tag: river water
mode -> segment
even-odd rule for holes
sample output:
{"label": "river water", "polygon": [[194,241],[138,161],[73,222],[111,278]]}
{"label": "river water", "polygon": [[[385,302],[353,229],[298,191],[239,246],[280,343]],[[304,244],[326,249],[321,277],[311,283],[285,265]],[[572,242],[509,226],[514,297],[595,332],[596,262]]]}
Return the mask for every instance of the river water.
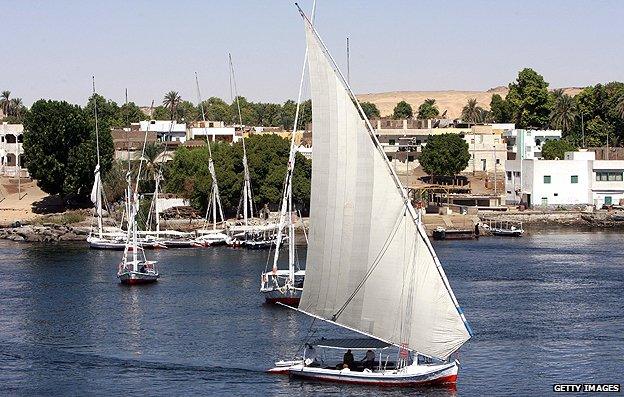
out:
{"label": "river water", "polygon": [[[434,244],[457,296],[476,334],[460,351],[462,366],[456,392],[445,389],[398,390],[304,382],[264,373],[274,360],[291,356],[311,327],[311,319],[288,309],[264,305],[259,290],[259,275],[266,265],[267,252],[224,248],[162,250],[147,253],[160,262],[161,281],[152,286],[126,287],[117,284],[115,273],[120,253],[90,250],[81,244],[63,245],[0,243],[0,395],[95,395],[108,396],[125,394],[158,395],[243,395],[270,396],[305,395],[379,396],[392,395],[549,395],[555,382],[624,382],[624,236],[618,233],[551,232],[519,238],[483,238],[478,241],[441,242]],[[345,332],[317,321],[313,326],[319,336],[335,336]],[[305,261],[305,247],[297,255]]]}

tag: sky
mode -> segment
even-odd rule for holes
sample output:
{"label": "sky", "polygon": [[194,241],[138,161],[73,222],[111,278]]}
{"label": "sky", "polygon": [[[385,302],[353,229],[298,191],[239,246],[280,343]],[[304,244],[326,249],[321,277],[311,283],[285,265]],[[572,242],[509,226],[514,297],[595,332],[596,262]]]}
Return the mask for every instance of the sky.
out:
{"label": "sky", "polygon": [[[119,103],[123,102],[126,88],[130,100],[142,106],[159,105],[165,92],[176,90],[184,98],[196,103],[194,72],[198,72],[203,97],[217,96],[230,100],[227,53],[232,53],[239,94],[253,101],[278,102],[296,98],[305,48],[303,23],[293,2],[288,0],[172,1],[62,1],[0,0],[2,15],[0,47],[0,90],[11,90],[11,97],[21,97],[27,106],[40,98],[65,100],[84,105],[91,92],[91,75],[95,76],[98,93]],[[512,0],[428,1],[387,0],[381,1],[317,0],[315,25],[341,68],[346,66],[345,40],[349,36],[351,85],[356,93],[396,91],[483,90],[510,83],[522,68],[530,67],[542,74],[552,87],[582,86],[624,79],[624,0]],[[309,14],[312,0],[300,0],[301,7]]]}

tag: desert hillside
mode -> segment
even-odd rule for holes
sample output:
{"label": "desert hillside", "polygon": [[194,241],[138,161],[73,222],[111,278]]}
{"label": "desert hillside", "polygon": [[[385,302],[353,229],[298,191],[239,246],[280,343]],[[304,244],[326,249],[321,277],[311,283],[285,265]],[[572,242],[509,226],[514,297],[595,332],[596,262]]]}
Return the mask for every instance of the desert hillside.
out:
{"label": "desert hillside", "polygon": [[[498,87],[485,91],[457,91],[453,90],[445,91],[400,91],[379,93],[357,94],[358,100],[374,103],[378,108],[382,116],[388,116],[392,114],[394,108],[398,102],[404,100],[410,104],[416,112],[418,107],[425,99],[430,98],[435,99],[441,113],[447,110],[447,117],[452,118],[458,118],[461,114],[462,109],[470,98],[476,98],[479,106],[488,109],[492,95],[496,93],[504,97],[507,93],[507,87]],[[572,95],[576,95],[583,88],[573,87],[564,88],[565,93]]]}

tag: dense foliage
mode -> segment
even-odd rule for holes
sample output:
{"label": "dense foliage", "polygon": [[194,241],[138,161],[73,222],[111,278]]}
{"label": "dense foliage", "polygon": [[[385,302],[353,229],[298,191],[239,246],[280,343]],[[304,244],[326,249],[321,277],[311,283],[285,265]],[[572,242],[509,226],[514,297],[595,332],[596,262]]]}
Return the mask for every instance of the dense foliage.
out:
{"label": "dense foliage", "polygon": [[565,140],[549,140],[542,145],[542,157],[547,160],[563,159],[565,152],[572,151],[576,151],[577,147]]}
{"label": "dense foliage", "polygon": [[[26,156],[26,167],[41,189],[47,193],[64,195],[73,194],[84,196],[89,195],[94,176],[93,172],[97,163],[95,125],[93,114],[89,110],[63,101],[41,100],[35,102],[25,118],[24,149]],[[103,175],[111,167],[114,151],[110,129],[106,121],[99,122],[101,165]]]}
{"label": "dense foliage", "polygon": [[425,145],[419,158],[420,165],[427,174],[437,176],[455,176],[467,167],[470,157],[468,144],[459,134],[447,133],[449,134],[431,135],[428,137],[427,144]]}
{"label": "dense foliage", "polygon": [[509,84],[509,92],[504,100],[499,94],[494,94],[490,103],[492,119],[497,122],[514,122],[519,129],[528,127],[561,129],[565,140],[577,147],[584,145],[588,147],[605,145],[608,139],[610,145],[622,145],[624,141],[624,83],[614,82],[587,87],[573,97],[560,90],[548,91],[548,84],[543,77],[531,69],[525,69],[520,72],[516,81]]}
{"label": "dense foliage", "polygon": [[400,101],[395,107],[393,111],[393,116],[391,116],[395,119],[408,119],[413,117],[413,110],[410,104],[409,104],[405,101]]}
{"label": "dense foliage", "polygon": [[439,109],[435,103],[435,99],[427,99],[418,107],[418,119],[431,119],[439,116]]}
{"label": "dense foliage", "polygon": [[[245,140],[254,202],[257,209],[267,204],[275,211],[280,204],[290,145],[289,141],[276,135],[256,135]],[[194,149],[179,148],[176,152],[174,159],[166,169],[166,191],[178,194],[190,199],[195,208],[205,211],[211,187],[211,179],[208,169],[208,147]],[[211,143],[213,158],[223,209],[230,216],[236,214],[242,193],[243,179],[243,169],[242,160],[243,150],[241,142],[233,145],[221,142]],[[311,161],[297,153],[295,170],[293,178],[293,202],[297,209],[307,214],[310,194]]]}
{"label": "dense foliage", "polygon": [[366,102],[361,102],[360,104],[365,114],[368,119],[379,118],[380,118],[380,112],[376,105],[374,103]]}

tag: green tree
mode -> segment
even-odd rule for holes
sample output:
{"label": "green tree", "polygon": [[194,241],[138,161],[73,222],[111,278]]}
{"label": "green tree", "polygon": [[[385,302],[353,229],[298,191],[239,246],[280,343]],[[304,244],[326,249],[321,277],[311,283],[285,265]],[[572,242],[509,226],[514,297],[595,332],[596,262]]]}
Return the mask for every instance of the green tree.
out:
{"label": "green tree", "polygon": [[498,94],[493,94],[490,104],[491,116],[494,121],[498,123],[511,123],[513,119],[513,110],[510,104],[506,101]]}
{"label": "green tree", "polygon": [[[227,103],[221,99],[217,97],[211,97],[207,100],[203,101],[203,106],[205,114],[206,120],[215,121],[221,121],[227,123],[231,123],[233,118],[232,117],[231,109]],[[201,116],[201,110],[198,105],[198,112],[200,118]]]}
{"label": "green tree", "polygon": [[457,134],[447,133],[449,134],[430,135],[425,145],[419,158],[419,161],[423,169],[427,174],[435,176],[455,176],[467,167],[470,157],[468,143],[461,137]]}
{"label": "green tree", "polygon": [[410,104],[409,104],[405,101],[400,101],[395,107],[393,111],[393,118],[396,119],[408,119],[413,117],[413,110]]}
{"label": "green tree", "polygon": [[483,108],[479,107],[477,104],[477,98],[470,98],[462,110],[462,120],[472,124],[476,123],[485,122],[484,118],[486,115]]}
{"label": "green tree", "polygon": [[118,119],[122,121],[124,126],[129,126],[130,123],[135,123],[147,119],[147,115],[142,111],[140,107],[133,102],[128,103],[123,105],[119,108],[119,112]]}
{"label": "green tree", "polygon": [[509,83],[509,91],[505,99],[509,104],[513,112],[513,120],[518,128],[538,127],[540,128],[548,125],[550,113],[550,103],[548,89],[548,84],[541,75],[528,67],[519,72],[517,80],[513,83]]}
{"label": "green tree", "polygon": [[435,103],[435,99],[427,99],[418,107],[418,119],[431,119],[436,117],[439,115],[439,111]]}
{"label": "green tree", "polygon": [[560,129],[565,133],[571,131],[575,124],[577,116],[576,103],[572,97],[566,94],[557,92],[554,96],[554,104],[550,116],[550,124],[553,128]]}
{"label": "green tree", "polygon": [[248,101],[245,97],[239,96],[235,98],[230,106],[230,111],[233,118],[231,122],[235,124],[239,124],[239,106],[240,108],[240,116],[243,125],[254,126],[259,124],[259,120],[257,112],[255,107],[253,103]]}
{"label": "green tree", "polygon": [[[246,139],[246,144],[254,202],[258,208],[267,203],[275,209],[279,206],[290,145],[289,141],[276,135],[257,135]],[[178,149],[166,176],[168,190],[188,197],[195,208],[205,212],[210,191],[211,183],[208,167],[208,151],[206,147],[190,150],[183,148]],[[230,215],[236,214],[241,194],[243,181],[242,146],[240,142],[232,145],[222,142],[210,143],[224,211]],[[293,200],[299,209],[306,211],[309,205],[311,162],[298,153],[293,178]]]}
{"label": "green tree", "polygon": [[201,115],[197,107],[188,101],[181,101],[178,105],[176,109],[175,116],[176,121],[182,121],[187,123],[191,123],[200,119]]}
{"label": "green tree", "polygon": [[[95,135],[95,125],[93,115],[75,105],[71,105],[66,102],[47,100],[39,100],[33,104],[25,119],[24,150],[27,155],[26,164],[29,172],[41,189],[50,194],[58,194],[65,195],[74,194],[84,196],[89,195],[93,179],[93,171],[97,162]],[[103,176],[111,168],[114,150],[109,127],[104,122],[99,124],[100,138],[101,170]]]}
{"label": "green tree", "polygon": [[93,94],[89,99],[85,108],[87,114],[94,114],[94,106],[97,102],[98,122],[104,123],[112,127],[121,127],[125,125],[125,121],[121,117],[119,106],[114,101],[105,99],[104,97],[98,94]]}
{"label": "green tree", "polygon": [[375,104],[370,102],[361,102],[360,104],[365,114],[368,119],[379,118],[380,118],[380,114],[379,110]]}
{"label": "green tree", "polygon": [[7,90],[4,90],[0,95],[0,105],[2,108],[4,115],[9,115],[10,101],[10,96],[11,92]]}
{"label": "green tree", "polygon": [[565,139],[561,140],[549,140],[545,142],[542,146],[542,157],[547,160],[562,159],[564,158],[565,152],[574,151],[578,149]]}
{"label": "green tree", "polygon": [[163,106],[158,106],[152,109],[152,117],[150,117],[154,120],[171,120],[172,115],[170,110]]}
{"label": "green tree", "polygon": [[169,109],[170,116],[170,120],[173,120],[176,114],[176,110],[181,101],[181,98],[177,91],[170,91],[165,94],[162,105]]}

